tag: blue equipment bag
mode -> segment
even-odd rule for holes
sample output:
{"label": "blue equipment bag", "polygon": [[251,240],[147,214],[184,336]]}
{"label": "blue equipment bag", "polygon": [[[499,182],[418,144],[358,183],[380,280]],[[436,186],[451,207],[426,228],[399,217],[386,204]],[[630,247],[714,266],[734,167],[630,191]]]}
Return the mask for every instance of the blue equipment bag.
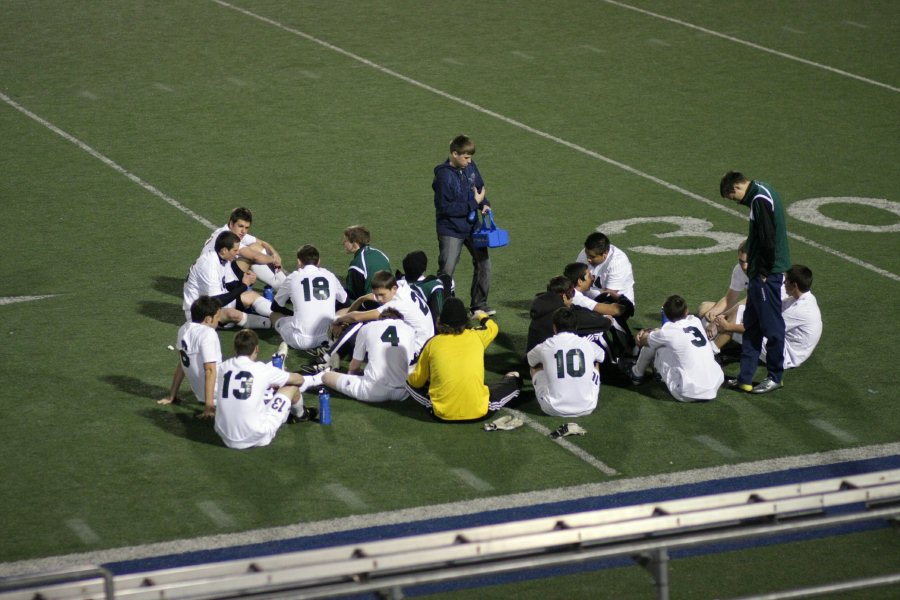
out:
{"label": "blue equipment bag", "polygon": [[506,246],[509,242],[508,230],[498,228],[494,222],[493,211],[489,211],[482,220],[481,228],[477,230],[473,233],[473,243],[475,247],[486,248],[494,248]]}

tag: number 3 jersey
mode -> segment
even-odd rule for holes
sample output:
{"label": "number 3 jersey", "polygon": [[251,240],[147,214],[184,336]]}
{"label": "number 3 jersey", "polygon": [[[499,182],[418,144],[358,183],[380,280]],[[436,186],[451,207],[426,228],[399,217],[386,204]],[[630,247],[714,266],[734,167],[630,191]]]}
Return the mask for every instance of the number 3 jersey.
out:
{"label": "number 3 jersey", "polygon": [[222,356],[220,342],[215,329],[205,324],[188,321],[179,328],[177,339],[177,346],[183,370],[194,394],[199,402],[205,402],[205,371],[204,364],[209,362],[218,363],[222,362]]}
{"label": "number 3 jersey", "polygon": [[707,339],[704,326],[696,316],[691,315],[674,322],[667,322],[648,336],[648,346],[656,351],[655,366],[673,396],[681,396],[692,399],[713,399],[724,380],[722,369],[715,361],[711,343]]}
{"label": "number 3 jersey", "polygon": [[227,446],[234,448],[245,448],[269,443],[278,427],[286,420],[291,407],[289,402],[277,397],[267,403],[264,398],[267,389],[271,386],[279,387],[287,383],[290,374],[269,364],[255,361],[246,356],[237,356],[220,364],[217,375],[215,429]]}

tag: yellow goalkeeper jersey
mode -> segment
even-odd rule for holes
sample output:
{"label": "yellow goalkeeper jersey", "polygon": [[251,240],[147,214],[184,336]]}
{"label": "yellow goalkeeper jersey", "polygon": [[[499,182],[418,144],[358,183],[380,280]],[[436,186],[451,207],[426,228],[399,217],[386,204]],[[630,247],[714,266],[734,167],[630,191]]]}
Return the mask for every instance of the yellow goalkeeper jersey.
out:
{"label": "yellow goalkeeper jersey", "polygon": [[489,391],[484,382],[484,350],[497,336],[500,327],[490,319],[485,322],[485,329],[467,329],[459,334],[439,334],[430,339],[423,348],[415,368],[407,380],[414,387],[422,387],[429,383],[428,391],[432,404],[432,410],[437,417],[444,420],[465,420],[482,418],[488,413]]}

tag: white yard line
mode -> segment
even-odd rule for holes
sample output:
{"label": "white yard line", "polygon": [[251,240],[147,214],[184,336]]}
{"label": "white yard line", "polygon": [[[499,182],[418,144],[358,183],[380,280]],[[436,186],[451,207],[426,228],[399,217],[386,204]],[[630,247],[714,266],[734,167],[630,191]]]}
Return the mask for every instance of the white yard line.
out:
{"label": "white yard line", "polygon": [[[757,50],[820,69],[845,77],[876,86],[895,92],[900,92],[900,88],[846,71],[780,51],[730,35],[657,13],[614,0],[600,0],[608,4],[630,10],[704,33],[734,43],[746,46]],[[798,30],[790,30],[796,33],[803,33]]]}
{"label": "white yard line", "polygon": [[792,469],[813,467],[851,461],[900,455],[900,442],[810,454],[625,479],[616,479],[599,483],[506,495],[479,499],[476,503],[470,500],[377,513],[355,515],[314,522],[151,544],[0,564],[0,576],[40,572],[88,564],[99,564],[235,546],[268,542],[433,519],[463,516],[497,510],[509,509],[623,493],[686,485]]}
{"label": "white yard line", "polygon": [[333,483],[324,485],[324,489],[342,503],[352,510],[366,510],[369,508],[367,503],[355,492],[349,488],[339,483]]}
{"label": "white yard line", "polygon": [[0,91],[0,100],[41,125],[68,141],[149,192],[210,229],[216,229],[217,226],[157,188],[126,169],[100,152],[14,101],[8,96]]}
{"label": "white yard line", "polygon": [[711,436],[703,434],[701,435],[694,436],[694,440],[705,446],[711,450],[727,458],[734,458],[739,456],[738,452],[720,441]]}
{"label": "white yard line", "polygon": [[494,486],[479,477],[466,468],[450,468],[449,470],[455,477],[468,486],[477,491],[486,492],[493,490]]}
{"label": "white yard line", "polygon": [[842,429],[823,419],[813,419],[808,422],[818,429],[824,432],[838,440],[844,443],[854,443],[858,442],[858,438],[854,435]]}
{"label": "white yard line", "polygon": [[[695,200],[744,220],[748,218],[746,214],[668,182],[636,168],[563,139],[496,112],[480,105],[404,75],[347,50],[277,21],[221,0],[210,0],[220,5],[272,26],[293,35],[300,37],[404,82],[498,120],[517,128],[618,168],[626,172],[657,184],[665,188]],[[791,238],[811,245],[816,248],[895,281],[900,281],[900,276],[876,266],[798,235],[789,232]],[[712,34],[729,39],[734,39],[715,32],[704,30]],[[640,12],[648,12],[641,9],[634,9]],[[660,16],[653,13],[647,13],[653,16]],[[633,8],[626,5],[621,5],[627,8]]]}
{"label": "white yard line", "polygon": [[70,519],[66,521],[67,527],[72,530],[82,543],[86,545],[94,545],[102,540],[85,521],[81,519]]}
{"label": "white yard line", "polygon": [[55,296],[53,293],[49,295],[19,296],[0,297],[0,306],[12,304],[22,302],[26,302],[39,300],[49,298]]}
{"label": "white yard line", "polygon": [[[562,437],[551,440],[573,454],[580,459],[608,476],[614,476],[619,474],[618,471],[603,462],[586,451]],[[508,408],[506,410],[517,417],[523,420],[525,424],[539,433],[544,436],[549,436],[552,430],[535,421],[520,411]]]}
{"label": "white yard line", "polygon": [[201,501],[196,503],[199,510],[219,528],[228,528],[235,526],[235,521],[233,517],[227,513],[214,501]]}

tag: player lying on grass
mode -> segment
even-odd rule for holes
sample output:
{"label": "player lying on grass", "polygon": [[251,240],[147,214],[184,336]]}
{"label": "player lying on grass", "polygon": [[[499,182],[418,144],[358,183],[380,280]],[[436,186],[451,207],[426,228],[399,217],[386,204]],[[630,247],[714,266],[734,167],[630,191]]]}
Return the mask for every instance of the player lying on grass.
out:
{"label": "player lying on grass", "polygon": [[170,404],[180,400],[177,394],[186,375],[191,388],[197,400],[204,404],[203,417],[213,417],[215,410],[215,382],[217,374],[217,366],[222,360],[220,341],[216,332],[221,312],[219,301],[203,294],[190,305],[191,319],[180,327],[177,335],[176,346],[179,356],[168,395],[157,402],[161,404]]}
{"label": "player lying on grass", "polygon": [[[237,235],[230,231],[226,231],[218,235],[211,250],[205,250],[191,267],[183,289],[183,309],[190,320],[190,308],[194,300],[203,294],[218,299],[222,307],[220,323],[235,323],[242,327],[265,329],[272,326],[268,317],[271,313],[271,302],[250,289],[256,278],[253,272],[243,273],[241,281],[233,280],[226,283],[226,275],[231,269],[231,263],[238,254],[240,241]],[[245,311],[251,308],[258,314],[249,314]]]}
{"label": "player lying on grass", "polygon": [[306,378],[309,385],[317,387],[323,384],[352,398],[365,402],[403,401],[409,394],[406,388],[406,381],[415,352],[415,331],[402,320],[402,315],[394,308],[385,308],[378,320],[363,324],[356,337],[352,359],[346,374],[329,370]]}
{"label": "player lying on grass", "polygon": [[[336,305],[346,302],[347,294],[335,275],[326,269],[319,266],[320,255],[318,249],[311,245],[303,245],[297,252],[297,270],[290,274],[275,295],[271,319],[274,327],[289,346],[296,349],[309,349],[316,348],[329,341],[329,330],[336,313]],[[286,309],[289,302],[293,306],[293,311]]]}
{"label": "player lying on grass", "polygon": [[604,351],[596,344],[576,334],[577,320],[573,307],[560,307],[554,312],[552,316],[554,335],[532,349],[527,356],[536,397],[541,408],[547,415],[563,417],[578,417],[591,414],[597,406],[600,390],[600,377],[599,368],[605,357]]}
{"label": "player lying on grass", "polygon": [[673,295],[664,302],[663,311],[668,321],[659,328],[641,330],[637,337],[637,344],[641,349],[636,362],[622,361],[623,367],[635,385],[645,381],[645,373],[652,362],[657,375],[675,399],[681,402],[705,401],[714,399],[724,380],[722,369],[715,360],[712,344],[708,340],[702,324],[698,317],[688,314],[687,304],[681,296]]}
{"label": "player lying on grass", "polygon": [[238,255],[234,261],[235,272],[233,278],[240,278],[245,271],[252,270],[259,280],[277,290],[283,282],[286,276],[282,269],[282,259],[278,253],[271,244],[254,236],[249,233],[252,223],[252,213],[249,208],[239,207],[232,211],[226,224],[213,232],[204,245],[203,250],[209,250],[213,248],[216,239],[221,232],[230,231],[236,234],[240,240],[240,246]]}
{"label": "player lying on grass", "polygon": [[435,419],[446,422],[471,422],[481,420],[495,412],[519,396],[522,384],[518,372],[507,373],[502,381],[488,386],[484,382],[484,350],[497,336],[500,327],[483,311],[476,311],[475,318],[481,321],[481,327],[474,329],[468,328],[468,310],[459,298],[446,299],[439,319],[438,332],[423,348],[413,371],[407,381],[411,397],[424,406]]}
{"label": "player lying on grass", "polygon": [[[234,336],[234,357],[220,364],[216,384],[215,430],[228,447],[238,449],[267,445],[271,443],[280,427],[293,415],[295,421],[306,421],[317,418],[318,410],[311,408],[305,408],[300,388],[304,383],[304,377],[298,373],[289,373],[271,364],[258,361],[259,339],[254,331],[245,328]],[[270,388],[278,388],[273,397],[267,397]]]}

